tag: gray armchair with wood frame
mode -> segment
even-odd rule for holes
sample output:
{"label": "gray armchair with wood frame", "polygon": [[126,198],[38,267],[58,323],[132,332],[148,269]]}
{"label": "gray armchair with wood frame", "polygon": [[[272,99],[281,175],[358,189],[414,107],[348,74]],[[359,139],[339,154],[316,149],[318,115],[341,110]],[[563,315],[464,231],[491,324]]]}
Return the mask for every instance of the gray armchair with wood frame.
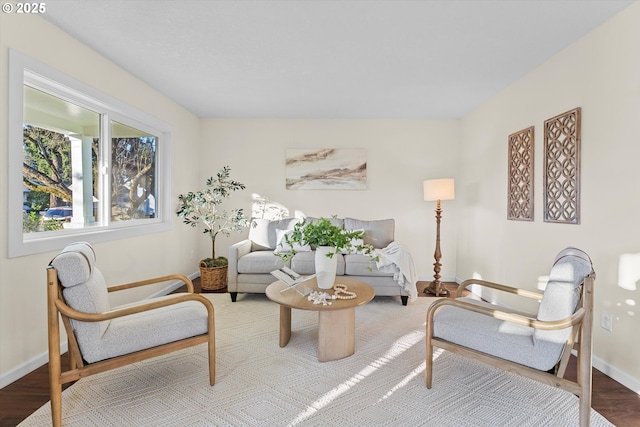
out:
{"label": "gray armchair with wood frame", "polygon": [[[578,249],[569,247],[561,251],[555,258],[544,293],[515,288],[482,280],[468,280],[459,284],[456,299],[440,299],[433,303],[427,311],[426,336],[426,386],[431,389],[433,377],[433,347],[438,347],[568,391],[579,397],[580,426],[588,426],[590,421],[592,374],[592,340],[594,272],[591,260],[586,253]],[[528,298],[539,300],[538,313],[530,314],[462,296],[464,290],[471,285],[478,285]],[[563,379],[572,349],[577,350],[577,382]]]}
{"label": "gray armchair with wood frame", "polygon": [[[195,293],[192,282],[184,275],[171,275],[109,287],[95,264],[96,260],[94,249],[86,242],[78,242],[67,246],[51,262],[47,271],[48,309],[49,370],[52,424],[56,427],[62,424],[62,385],[94,374],[203,343],[208,343],[209,375],[211,385],[215,384],[215,339],[214,308],[211,302],[203,296]],[[188,292],[147,299],[139,302],[111,308],[108,293],[175,280],[186,283]],[[70,369],[62,373],[59,320],[61,316],[67,335]]]}

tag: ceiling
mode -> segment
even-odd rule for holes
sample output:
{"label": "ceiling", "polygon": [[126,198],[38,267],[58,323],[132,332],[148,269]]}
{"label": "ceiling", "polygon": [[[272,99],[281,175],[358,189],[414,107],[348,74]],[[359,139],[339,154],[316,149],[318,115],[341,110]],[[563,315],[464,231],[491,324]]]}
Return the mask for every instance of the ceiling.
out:
{"label": "ceiling", "polygon": [[247,0],[153,1],[121,0],[55,0],[47,3],[47,10],[43,17],[200,117],[298,118],[453,119],[462,117],[627,6],[635,0]]}

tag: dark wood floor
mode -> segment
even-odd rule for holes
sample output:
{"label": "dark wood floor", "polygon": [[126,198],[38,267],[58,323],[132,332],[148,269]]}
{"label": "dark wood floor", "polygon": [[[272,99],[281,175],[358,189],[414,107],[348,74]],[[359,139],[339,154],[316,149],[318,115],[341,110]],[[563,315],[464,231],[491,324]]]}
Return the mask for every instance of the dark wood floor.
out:
{"label": "dark wood floor", "polygon": [[[0,427],[14,427],[32,413],[49,400],[48,383],[48,366],[44,365],[17,381],[0,390]],[[640,427],[640,396],[598,371],[594,369],[593,374],[593,380],[592,407],[615,425],[619,427]],[[572,357],[566,377],[575,380],[576,365],[574,356]],[[425,295],[421,292],[429,282],[418,282],[419,295]],[[195,279],[194,283],[196,290],[200,291],[199,280]],[[446,287],[451,290],[455,290],[455,284],[449,283]],[[68,361],[65,354],[62,365],[68,367]]]}

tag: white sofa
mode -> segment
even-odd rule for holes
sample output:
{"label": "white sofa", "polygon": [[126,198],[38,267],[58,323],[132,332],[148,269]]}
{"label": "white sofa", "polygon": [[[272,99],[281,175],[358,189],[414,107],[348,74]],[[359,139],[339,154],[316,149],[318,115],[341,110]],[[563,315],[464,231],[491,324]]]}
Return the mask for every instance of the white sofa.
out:
{"label": "white sofa", "polygon": [[[278,247],[278,236],[283,234],[276,230],[291,230],[300,219],[288,218],[279,220],[254,219],[249,234],[249,238],[233,245],[229,249],[228,288],[232,301],[236,301],[237,293],[264,293],[267,286],[276,280],[270,272],[285,265],[301,275],[315,274],[314,250],[298,251],[294,257],[285,263],[274,253]],[[345,275],[363,281],[373,287],[377,296],[399,296],[403,305],[407,304],[409,293],[405,288],[409,286],[415,287],[415,283],[399,285],[397,273],[386,268],[382,272],[377,268],[376,262],[371,260],[369,256],[360,254],[338,254],[337,276]],[[394,241],[395,221],[391,219],[366,221],[350,218],[330,218],[335,224],[348,230],[364,230],[364,242],[372,245],[378,249],[386,248]]]}

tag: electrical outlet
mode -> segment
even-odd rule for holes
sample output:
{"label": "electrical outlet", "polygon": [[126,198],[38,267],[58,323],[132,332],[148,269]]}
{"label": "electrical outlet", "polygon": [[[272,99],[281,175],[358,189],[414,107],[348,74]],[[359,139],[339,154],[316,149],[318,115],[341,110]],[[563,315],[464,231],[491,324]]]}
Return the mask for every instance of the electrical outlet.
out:
{"label": "electrical outlet", "polygon": [[613,317],[612,313],[605,311],[603,311],[601,317],[601,327],[606,330],[611,331],[612,331],[613,327]]}

